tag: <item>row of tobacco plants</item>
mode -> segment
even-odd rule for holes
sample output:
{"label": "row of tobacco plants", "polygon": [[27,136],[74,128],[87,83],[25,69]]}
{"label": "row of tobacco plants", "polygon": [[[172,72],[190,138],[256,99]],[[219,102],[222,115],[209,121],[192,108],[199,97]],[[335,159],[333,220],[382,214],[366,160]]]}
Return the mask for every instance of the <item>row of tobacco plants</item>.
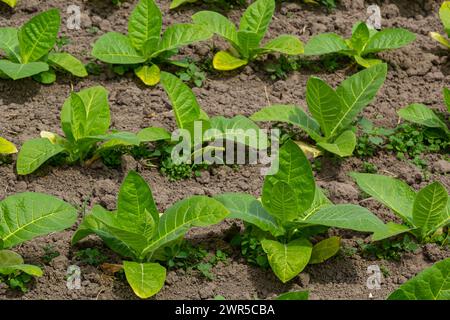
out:
{"label": "row of tobacco plants", "polygon": [[[403,223],[385,223],[364,207],[352,204],[333,204],[316,184],[308,157],[328,156],[342,158],[354,155],[368,156],[380,145],[383,134],[369,123],[358,118],[361,111],[375,99],[387,76],[388,65],[376,56],[378,52],[402,47],[413,42],[416,35],[402,28],[376,30],[364,22],[356,22],[349,40],[332,33],[313,36],[305,46],[295,35],[281,35],[269,41],[264,40],[275,10],[275,0],[257,0],[246,9],[238,27],[226,17],[214,11],[200,11],[192,16],[192,23],[170,25],[162,33],[162,14],[153,0],[140,0],[129,19],[128,34],[109,32],[100,37],[93,45],[92,56],[109,65],[120,75],[131,71],[148,86],[161,84],[171,102],[177,127],[193,133],[194,122],[202,122],[208,130],[200,150],[210,153],[215,141],[240,139],[248,148],[260,148],[248,137],[240,135],[248,129],[258,130],[260,122],[286,123],[301,130],[308,136],[307,141],[294,141],[286,136],[277,155],[278,172],[266,176],[259,199],[248,194],[226,193],[212,197],[195,196],[179,201],[162,213],[157,208],[149,185],[135,172],[129,172],[121,186],[117,201],[117,210],[110,212],[96,204],[84,218],[72,238],[72,245],[94,233],[111,249],[124,258],[119,268],[138,297],[147,298],[159,292],[165,283],[166,269],[190,228],[216,224],[227,218],[243,220],[247,228],[244,235],[256,240],[260,264],[266,263],[283,284],[296,277],[308,264],[319,264],[336,255],[340,249],[340,237],[329,237],[317,242],[317,236],[325,236],[329,228],[342,228],[370,234],[374,243],[410,234],[419,243],[436,242],[445,245],[449,242],[450,204],[448,192],[440,182],[432,182],[417,192],[401,180],[373,173],[350,173],[361,190],[394,212]],[[248,118],[240,115],[231,118],[211,117],[202,109],[190,87],[175,75],[166,71],[171,65],[182,69],[187,67],[186,60],[174,60],[179,48],[200,41],[206,41],[215,35],[226,40],[230,48],[215,53],[212,64],[218,72],[238,69],[270,53],[297,56],[345,55],[362,69],[344,80],[335,88],[315,76],[307,81],[306,96],[307,110],[294,105],[274,105],[265,107]],[[63,105],[60,117],[63,136],[44,130],[39,137],[24,142],[19,151],[13,144],[0,137],[0,153],[7,156],[18,152],[16,166],[18,175],[30,175],[44,165],[61,163],[88,165],[96,161],[115,164],[125,152],[136,157],[158,158],[162,169],[177,173],[184,170],[182,165],[167,164],[174,145],[170,132],[163,128],[151,127],[135,132],[110,131],[110,112],[107,89],[97,86],[71,93]],[[43,271],[37,266],[25,264],[23,258],[11,249],[36,237],[69,228],[77,222],[77,210],[68,203],[47,194],[26,192],[9,196],[0,202],[0,279],[13,287],[19,287],[22,275],[41,276]],[[58,10],[52,9],[36,16],[19,28],[0,28],[0,78],[16,80],[30,77],[44,84],[52,84],[61,70],[76,77],[88,77],[85,65],[74,56],[54,49],[61,23]],[[445,117],[417,102],[397,112],[407,125],[419,130],[431,151],[448,151],[450,132]],[[404,284],[389,296],[393,299],[448,299],[449,258],[436,264]],[[408,145],[395,130],[383,136],[398,138],[390,141],[391,148],[400,155]],[[450,36],[450,2],[444,1],[440,13],[445,30]],[[443,100],[450,111],[450,90],[443,88]],[[284,294],[281,298],[307,298],[307,293]],[[432,38],[448,46],[447,38],[434,32]],[[189,158],[197,158],[196,150],[192,149]],[[357,132],[363,126],[363,135]]]}

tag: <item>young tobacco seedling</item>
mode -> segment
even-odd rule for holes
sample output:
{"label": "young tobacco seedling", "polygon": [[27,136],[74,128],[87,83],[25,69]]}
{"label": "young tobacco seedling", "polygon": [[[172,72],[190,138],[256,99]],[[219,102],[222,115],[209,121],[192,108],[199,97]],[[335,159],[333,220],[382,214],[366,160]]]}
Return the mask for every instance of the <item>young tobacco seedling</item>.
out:
{"label": "young tobacco seedling", "polygon": [[414,277],[403,284],[388,297],[388,300],[450,300],[450,258],[448,258],[436,263],[431,267],[424,270]]}
{"label": "young tobacco seedling", "polygon": [[229,51],[220,51],[214,55],[213,66],[216,70],[233,70],[245,65],[250,61],[264,54],[275,52],[290,55],[299,55],[303,53],[303,44],[297,37],[290,35],[282,35],[261,46],[261,42],[265,35],[274,13],[275,7],[275,0],[257,0],[246,9],[241,19],[239,30],[237,30],[234,24],[224,16],[218,13],[211,11],[200,11],[192,16],[193,21],[197,24],[227,40],[231,46]]}
{"label": "young tobacco seedling", "polygon": [[212,35],[212,33],[199,26],[191,24],[177,24],[167,27],[161,37],[162,21],[162,15],[160,10],[153,0],[140,0],[131,15],[128,26],[128,35],[115,32],[109,32],[99,38],[95,43],[91,54],[98,59],[104,62],[116,65],[121,65],[134,70],[135,74],[148,86],[156,85],[160,79],[160,64],[167,63],[178,65],[180,64],[176,61],[169,59],[177,53],[177,49],[192,43],[209,39]]}
{"label": "young tobacco seedling", "polygon": [[62,52],[54,52],[53,49],[56,43],[61,21],[60,14],[56,8],[51,10],[38,14],[18,29],[8,27],[4,28],[0,28],[0,53],[5,53],[6,59],[0,59],[0,78],[8,78],[15,80],[30,77],[39,82],[46,84],[53,83],[56,79],[55,70],[60,70],[68,72],[77,77],[85,77],[88,75],[84,66],[80,61],[68,53]]}
{"label": "young tobacco seedling", "polygon": [[369,174],[352,172],[351,176],[363,191],[392,210],[397,216],[403,220],[404,224],[398,224],[391,222],[387,223],[385,230],[376,231],[372,237],[373,242],[385,239],[408,232],[412,234],[421,242],[428,242],[433,241],[442,234],[450,223],[450,204],[448,192],[442,184],[438,182],[433,182],[416,193],[409,185],[402,181],[391,177],[375,174]]}
{"label": "young tobacco seedling", "polygon": [[266,175],[263,187],[261,201],[248,194],[230,193],[219,195],[214,197],[225,205],[231,212],[229,218],[243,219],[246,223],[252,224],[265,232],[265,238],[261,240],[262,247],[266,253],[270,266],[277,277],[284,283],[290,280],[300,273],[309,264],[320,263],[335,255],[339,251],[340,243],[340,237],[332,237],[321,241],[314,245],[310,242],[310,237],[323,232],[329,227],[345,228],[362,232],[383,232],[386,228],[382,221],[365,208],[356,205],[348,204],[333,205],[316,185],[310,164],[302,150],[293,141],[288,141],[280,148],[278,156],[278,171],[272,175]]}
{"label": "young tobacco seedling", "polygon": [[360,65],[366,68],[381,63],[382,60],[371,57],[376,53],[387,50],[400,48],[409,44],[415,40],[416,36],[411,32],[405,29],[399,28],[389,28],[378,31],[370,27],[365,22],[358,22],[353,27],[351,39],[344,39],[340,36],[334,33],[326,33],[313,36],[306,45],[304,54],[309,56],[313,55],[340,54],[348,56],[352,58]]}
{"label": "young tobacco seedling", "polygon": [[218,223],[224,219],[230,212],[218,201],[204,196],[196,196],[179,201],[160,215],[153,199],[152,193],[145,180],[132,170],[125,179],[119,191],[117,208],[116,212],[108,212],[99,205],[94,206],[90,214],[85,217],[72,239],[72,245],[91,234],[96,234],[114,251],[128,260],[123,261],[123,268],[127,280],[136,295],[143,299],[151,297],[160,291],[164,284],[166,275],[166,269],[155,261],[164,253],[164,248],[183,237],[191,227],[203,227]]}
{"label": "young tobacco seedling", "polygon": [[[306,95],[307,104],[312,117],[306,114],[301,108],[291,105],[275,105],[264,108],[254,114],[249,118],[255,121],[270,121],[285,122],[301,128],[316,142],[318,147],[341,157],[351,156],[356,146],[356,137],[351,125],[357,115],[373,100],[386,78],[387,64],[379,64],[362,71],[344,80],[335,90],[322,80],[312,76],[308,81]],[[305,143],[304,149],[308,148]]]}
{"label": "young tobacco seedling", "polygon": [[62,153],[66,162],[71,164],[88,160],[91,162],[99,158],[104,153],[122,146],[136,146],[146,142],[170,139],[170,133],[161,128],[147,128],[142,130],[137,134],[126,132],[108,132],[110,124],[110,110],[108,102],[108,92],[104,87],[99,86],[85,89],[77,93],[72,92],[70,96],[65,102],[61,111],[61,125],[65,138],[54,133],[43,131],[40,138],[29,140],[24,143],[18,155],[17,162],[17,171],[19,175],[26,175],[32,173],[48,160]]}
{"label": "young tobacco seedling", "polygon": [[441,20],[444,27],[444,30],[447,35],[448,39],[444,36],[437,32],[431,32],[430,35],[433,39],[437,41],[441,44],[445,46],[450,49],[450,1],[444,1],[441,6],[439,11],[439,15]]}
{"label": "young tobacco seedling", "polygon": [[10,286],[19,288],[23,291],[26,291],[25,283],[32,279],[22,274],[26,274],[32,276],[42,276],[43,272],[39,267],[32,265],[25,264],[23,258],[18,254],[10,249],[36,237],[43,236],[53,232],[61,231],[72,226],[76,222],[77,216],[77,210],[69,204],[55,197],[46,194],[25,192],[13,195],[6,198],[0,202],[0,277],[6,281]]}

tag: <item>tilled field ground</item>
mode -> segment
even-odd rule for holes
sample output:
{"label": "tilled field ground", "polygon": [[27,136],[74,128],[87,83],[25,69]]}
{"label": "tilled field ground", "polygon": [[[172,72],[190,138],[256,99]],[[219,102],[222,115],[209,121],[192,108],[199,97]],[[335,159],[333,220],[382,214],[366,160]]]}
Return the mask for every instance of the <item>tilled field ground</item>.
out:
{"label": "tilled field ground", "polygon": [[[425,245],[415,253],[406,253],[399,262],[366,259],[357,254],[349,255],[341,254],[322,264],[310,266],[295,279],[284,285],[272,273],[247,264],[238,251],[225,241],[230,233],[241,227],[237,221],[226,221],[207,230],[197,229],[188,233],[188,239],[211,249],[219,248],[231,254],[226,263],[219,263],[213,270],[215,280],[208,280],[194,272],[169,271],[164,288],[154,299],[209,299],[221,294],[228,299],[270,298],[289,290],[309,290],[312,299],[368,299],[370,293],[377,299],[383,299],[399,285],[436,261],[450,256],[450,252],[435,245]],[[56,84],[45,86],[29,80],[15,82],[0,80],[0,135],[20,146],[26,140],[38,136],[41,130],[61,133],[59,119],[60,108],[72,89],[77,90],[100,84],[109,89],[113,128],[135,132],[148,126],[160,126],[173,130],[175,122],[167,97],[161,87],[150,88],[143,85],[132,75],[120,77],[105,68],[101,75],[79,80],[60,75]],[[0,166],[0,199],[17,192],[32,191],[53,194],[79,207],[88,208],[95,204],[101,204],[110,209],[115,209],[117,192],[127,170],[136,169],[151,186],[158,206],[161,212],[176,201],[191,195],[212,195],[224,192],[246,192],[259,196],[263,180],[258,167],[242,166],[237,169],[226,167],[215,167],[190,180],[171,182],[158,172],[126,156],[120,169],[110,169],[100,164],[90,168],[76,167],[45,167],[30,176],[21,177],[16,174],[14,164]],[[399,122],[396,110],[414,102],[422,102],[444,112],[442,88],[450,83],[450,59],[447,51],[439,47],[427,34],[431,31],[442,30],[437,14],[440,0],[388,0],[375,2],[381,6],[384,26],[406,28],[417,34],[417,40],[407,47],[380,55],[389,63],[388,78],[376,99],[363,113],[377,125],[392,128]],[[335,72],[303,70],[289,74],[286,80],[272,81],[266,73],[260,71],[264,61],[248,66],[240,72],[224,74],[209,74],[203,87],[193,89],[202,107],[209,115],[234,116],[240,114],[248,116],[270,103],[296,104],[305,107],[306,80],[313,74],[335,85],[353,71],[346,67]],[[109,257],[109,262],[120,262],[118,258],[94,236],[74,247],[69,246],[74,229],[30,241],[17,249],[27,262],[41,264],[45,246],[52,245],[61,255],[44,267],[44,276],[37,279],[27,294],[19,294],[0,286],[0,299],[136,299],[127,283],[102,273],[102,269],[81,264],[82,286],[81,290],[67,290],[65,278],[67,266],[79,263],[74,254],[82,248],[96,247]],[[0,4],[0,26],[19,26],[38,12],[55,7],[60,9],[65,19],[68,4],[80,5],[83,13],[81,30],[68,30],[63,22],[62,30],[72,41],[65,49],[87,63],[90,59],[91,44],[106,31],[126,32],[127,20],[135,1],[130,1],[119,7],[112,6],[109,0],[82,1],[42,0],[23,0],[14,12]],[[338,8],[330,13],[324,8],[306,6],[299,1],[290,1],[279,4],[267,37],[272,38],[282,33],[296,34],[305,42],[314,34],[333,31],[349,37],[354,22],[366,19],[366,7],[373,3],[360,0],[342,0]],[[395,219],[392,213],[374,201],[364,201],[347,173],[362,170],[362,159],[350,158],[339,163],[324,160],[321,173],[315,175],[319,185],[324,188],[335,203],[348,202],[365,206],[385,221]],[[450,189],[448,162],[440,155],[427,155],[429,166],[427,175],[409,162],[397,160],[394,155],[381,153],[368,160],[379,168],[379,172],[403,179],[417,189],[436,179]],[[177,11],[169,11],[169,0],[158,0],[165,23],[188,22],[192,14],[208,6],[200,4],[187,6]],[[196,60],[210,58],[212,46],[224,46],[220,40],[214,40],[184,49],[182,53]],[[368,265],[384,266],[384,278],[380,290],[369,290],[366,285]],[[367,235],[344,231],[329,231],[342,236],[344,248],[357,248],[356,239],[364,240]],[[244,9],[235,9],[227,13],[236,23]],[[92,26],[101,30],[92,35]]]}

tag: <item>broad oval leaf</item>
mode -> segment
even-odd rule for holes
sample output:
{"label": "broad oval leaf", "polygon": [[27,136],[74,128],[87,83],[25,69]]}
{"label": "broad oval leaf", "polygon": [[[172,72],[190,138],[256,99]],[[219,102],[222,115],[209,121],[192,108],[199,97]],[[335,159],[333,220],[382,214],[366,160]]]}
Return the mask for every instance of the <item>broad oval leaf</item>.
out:
{"label": "broad oval leaf", "polygon": [[22,64],[16,63],[6,60],[0,60],[0,71],[6,75],[13,80],[17,80],[30,77],[46,71],[49,70],[48,64],[43,62],[33,62]]}
{"label": "broad oval leaf", "polygon": [[358,23],[360,24],[357,24],[352,33],[352,38],[351,36],[350,42],[353,50],[354,49],[359,55],[363,51],[370,37],[370,32],[368,27],[366,23],[362,22]]}
{"label": "broad oval leaf", "polygon": [[18,175],[25,175],[33,173],[36,170],[49,159],[65,150],[63,147],[58,144],[53,144],[49,139],[45,138],[39,138],[26,141],[22,146],[18,155],[16,166]]}
{"label": "broad oval leaf", "polygon": [[356,146],[356,137],[353,131],[347,130],[340,135],[332,142],[318,142],[317,145],[326,150],[341,157],[347,157],[352,155],[354,150]]}
{"label": "broad oval leaf", "polygon": [[12,154],[17,153],[17,149],[15,145],[7,140],[1,137],[0,138],[0,154]]}
{"label": "broad oval leaf", "polygon": [[371,37],[364,49],[363,54],[373,53],[385,50],[394,49],[400,48],[413,42],[416,38],[415,34],[405,29],[399,28],[394,28],[390,29],[385,29],[376,33],[376,34]]}
{"label": "broad oval leaf", "polygon": [[392,237],[412,230],[413,229],[405,225],[397,224],[392,222],[388,222],[387,224],[386,222],[386,229],[384,230],[380,230],[373,233],[372,237],[372,241],[378,241]]}
{"label": "broad oval leaf", "polygon": [[70,73],[75,76],[80,77],[86,77],[88,74],[83,63],[71,55],[67,53],[53,53],[53,52],[48,55],[48,61],[49,63],[58,67]]}
{"label": "broad oval leaf", "polygon": [[17,271],[21,271],[33,276],[37,276],[39,277],[43,275],[42,270],[37,266],[32,265],[24,264],[23,258],[18,254],[12,251],[8,250],[0,250],[0,274],[7,275],[14,273]]}
{"label": "broad oval leaf", "polygon": [[222,71],[227,71],[234,70],[243,66],[247,64],[248,62],[247,60],[241,59],[236,57],[225,51],[218,51],[214,56],[213,61],[213,65],[214,69]]}
{"label": "broad oval leaf", "polygon": [[343,38],[333,33],[325,33],[314,36],[309,40],[305,46],[304,55],[321,55],[340,52],[350,50],[350,49],[345,42]]}
{"label": "broad oval leaf", "polygon": [[413,204],[416,196],[415,192],[411,187],[401,180],[386,176],[375,174],[357,173],[353,171],[350,175],[362,190],[371,196],[391,209],[400,217],[411,225],[413,225]]}
{"label": "broad oval leaf", "polygon": [[104,62],[114,64],[136,64],[145,62],[146,60],[133,46],[129,38],[122,34],[115,32],[109,32],[99,38],[95,43],[92,51],[92,55],[96,58]]}
{"label": "broad oval leaf", "polygon": [[299,214],[299,207],[297,195],[291,186],[283,181],[277,181],[273,186],[271,190],[270,213],[275,217],[283,224],[291,221],[295,219]]}
{"label": "broad oval leaf", "polygon": [[0,28],[0,49],[3,50],[7,57],[14,62],[20,62],[19,42],[18,39],[18,30],[15,28],[5,27],[7,28]]}
{"label": "broad oval leaf", "polygon": [[164,284],[166,276],[166,269],[157,263],[140,263],[128,261],[123,261],[123,265],[127,281],[130,285],[136,295],[142,299],[146,299],[154,295],[159,292],[162,288]]}
{"label": "broad oval leaf", "polygon": [[61,231],[72,226],[75,222],[77,218],[77,210],[69,204],[53,196],[39,193],[33,193],[27,192],[9,196],[0,202],[0,237],[2,240],[4,248],[10,248],[31,239],[40,236],[46,235],[52,232]]}
{"label": "broad oval leaf", "polygon": [[168,27],[163,34],[160,43],[159,41],[158,49],[151,55],[154,57],[165,51],[168,51],[197,42],[207,40],[212,37],[213,33],[212,33],[201,26],[192,24],[177,24]]}
{"label": "broad oval leaf", "polygon": [[249,31],[256,34],[258,39],[257,46],[261,40],[264,36],[272,19],[275,9],[275,0],[257,0],[248,7],[245,11],[241,18],[240,23],[240,31]]}
{"label": "broad oval leaf", "polygon": [[413,278],[403,284],[387,298],[390,300],[450,300],[450,258],[445,259],[445,260],[438,262],[431,267],[426,269]]}
{"label": "broad oval leaf", "polygon": [[22,26],[18,34],[19,45],[22,63],[27,64],[25,63],[36,61],[44,56],[52,49],[56,42],[60,26],[61,20],[59,10],[55,9],[52,9],[45,12],[38,14]]}
{"label": "broad oval leaf", "polygon": [[153,66],[142,66],[136,69],[135,68],[135,73],[143,82],[145,84],[149,86],[153,86],[159,83],[160,79],[160,71],[159,67],[155,64],[151,65]]}
{"label": "broad oval leaf", "polygon": [[289,55],[299,55],[304,53],[304,47],[302,42],[297,37],[290,35],[282,35],[266,43],[263,48],[264,51],[274,52],[278,52]]}
{"label": "broad oval leaf", "polygon": [[224,16],[216,12],[210,11],[201,11],[196,13],[192,17],[193,22],[199,25],[214,33],[219,35],[229,41],[235,46],[238,42],[236,26],[229,20]]}
{"label": "broad oval leaf", "polygon": [[445,131],[449,130],[447,126],[431,109],[426,106],[422,104],[412,104],[407,107],[402,109],[397,112],[401,118],[414,123],[428,127],[435,128],[439,128]]}
{"label": "broad oval leaf", "polygon": [[335,236],[336,237],[331,237],[323,240],[314,245],[312,249],[311,258],[308,264],[315,264],[322,263],[335,255],[339,252],[340,248],[340,238]]}
{"label": "broad oval leaf", "polygon": [[253,32],[249,31],[244,31],[240,30],[242,31],[238,31],[237,35],[238,39],[238,50],[241,57],[245,60],[253,59],[255,54],[259,48],[259,40],[257,34]]}
{"label": "broad oval leaf", "polygon": [[418,192],[414,201],[412,214],[414,225],[421,228],[422,233],[424,236],[427,232],[434,231],[441,222],[447,218],[445,210],[446,209],[449,196],[444,186],[436,181],[422,189]]}
{"label": "broad oval leaf", "polygon": [[315,183],[310,163],[300,148],[293,141],[288,141],[280,148],[278,157],[279,161],[278,171],[273,175],[266,176],[263,187],[262,202],[265,208],[272,214],[273,214],[274,205],[272,201],[277,200],[273,198],[274,188],[277,182],[281,181],[287,184],[296,195],[298,204],[297,213],[298,216],[302,215],[306,210],[308,210],[313,202],[315,194]]}
{"label": "broad oval leaf", "polygon": [[286,244],[271,240],[263,239],[261,244],[268,257],[271,268],[277,277],[284,283],[285,283],[297,276],[307,265],[310,259],[312,251],[312,244],[306,239],[300,239],[294,240]]}
{"label": "broad oval leaf", "polygon": [[164,140],[170,140],[171,138],[171,134],[166,129],[157,127],[151,127],[143,129],[137,133],[137,137],[139,138],[141,142],[152,142]]}
{"label": "broad oval leaf", "polygon": [[[161,12],[153,0],[140,0],[131,14],[128,25],[128,35],[133,47],[142,53],[144,53],[145,46],[148,41],[152,41],[154,45],[158,43],[160,37],[162,25],[162,17]],[[153,51],[157,47],[153,46]]]}

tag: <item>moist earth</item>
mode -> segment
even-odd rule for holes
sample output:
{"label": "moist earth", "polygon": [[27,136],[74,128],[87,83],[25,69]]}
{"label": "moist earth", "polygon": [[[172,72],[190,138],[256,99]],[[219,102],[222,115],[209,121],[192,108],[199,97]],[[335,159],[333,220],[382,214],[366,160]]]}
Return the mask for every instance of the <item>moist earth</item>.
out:
{"label": "moist earth", "polygon": [[[249,265],[227,241],[229,234],[243,228],[238,221],[227,220],[211,228],[191,230],[186,238],[195,245],[201,245],[211,250],[221,249],[229,254],[229,259],[213,267],[214,279],[208,280],[195,271],[169,270],[165,286],[153,299],[210,299],[220,294],[227,299],[270,299],[283,292],[294,290],[310,290],[310,299],[384,299],[401,284],[434,262],[450,256],[449,251],[431,243],[404,255],[399,262],[368,259],[357,254],[339,254],[325,263],[308,267],[296,278],[284,285],[270,271]],[[441,89],[450,84],[450,59],[448,53],[429,37],[429,32],[443,29],[437,14],[441,1],[424,0],[412,1],[402,0],[380,1],[342,0],[336,10],[328,11],[322,7],[307,5],[298,0],[279,3],[267,36],[273,38],[282,33],[296,34],[305,42],[313,35],[323,32],[334,32],[349,37],[354,22],[367,19],[366,8],[373,3],[380,4],[384,27],[404,27],[417,34],[417,40],[407,47],[379,55],[390,64],[387,80],[373,103],[364,110],[363,115],[377,125],[392,128],[400,122],[396,110],[415,102],[424,103],[436,110],[445,111]],[[118,189],[128,170],[137,170],[151,186],[158,207],[162,211],[178,200],[193,195],[211,195],[227,192],[247,192],[259,197],[263,179],[258,166],[213,167],[192,179],[173,182],[146,164],[126,156],[118,169],[107,168],[100,163],[88,168],[79,166],[44,167],[32,175],[22,177],[15,173],[14,163],[0,166],[0,200],[17,192],[31,191],[48,193],[60,197],[81,209],[80,219],[96,203],[110,209],[115,208]],[[42,130],[61,133],[59,115],[62,104],[72,91],[100,84],[109,90],[113,129],[135,131],[151,126],[160,126],[170,130],[176,126],[168,99],[160,86],[149,88],[140,83],[133,75],[118,76],[102,65],[102,74],[81,80],[60,74],[55,84],[48,86],[41,85],[31,80],[11,81],[0,80],[0,135],[20,146],[26,140],[37,137]],[[28,263],[44,265],[44,276],[35,280],[28,292],[24,294],[9,290],[0,283],[0,299],[137,299],[126,282],[109,275],[99,268],[80,263],[75,254],[80,249],[94,247],[107,256],[110,263],[120,263],[120,259],[93,236],[73,247],[69,243],[76,226],[69,230],[33,240],[16,248]],[[261,67],[266,61],[260,61],[239,71],[222,74],[210,73],[202,88],[193,89],[203,109],[210,115],[250,115],[267,105],[276,103],[295,104],[305,108],[306,81],[313,74],[335,86],[355,70],[345,67],[333,72],[303,69],[289,74],[287,79],[274,81]],[[109,31],[126,32],[128,16],[137,1],[129,1],[116,8],[109,0],[83,1],[40,0],[23,0],[14,11],[0,3],[0,27],[21,25],[38,12],[56,7],[60,9],[65,23],[68,17],[67,7],[72,4],[80,6],[82,14],[82,29],[69,31],[63,22],[61,32],[70,38],[70,44],[63,48],[86,62],[91,61],[90,52],[92,43],[102,34]],[[349,157],[338,163],[324,158],[321,172],[315,174],[318,183],[335,203],[353,203],[365,206],[385,221],[396,220],[391,212],[374,200],[365,200],[347,173],[362,170],[363,160]],[[426,174],[408,161],[400,161],[393,155],[382,152],[366,161],[376,165],[381,173],[404,179],[416,190],[437,179],[450,189],[449,166],[443,155],[426,155],[429,166]],[[183,7],[179,10],[169,11],[169,0],[159,0],[165,25],[177,22],[189,22],[192,13],[209,8],[200,3]],[[212,47],[225,47],[225,43],[215,38],[208,42],[194,45],[182,50],[181,54],[196,60],[212,58]],[[343,252],[358,247],[356,240],[368,241],[367,235],[346,231],[331,230],[329,234],[342,236]],[[66,272],[69,265],[79,265],[82,273],[81,290],[69,290],[66,286]],[[368,269],[372,265],[379,265],[384,271],[380,289],[367,289]],[[46,266],[42,260],[44,249],[49,244],[61,254]],[[228,16],[237,23],[243,8],[228,10]]]}

